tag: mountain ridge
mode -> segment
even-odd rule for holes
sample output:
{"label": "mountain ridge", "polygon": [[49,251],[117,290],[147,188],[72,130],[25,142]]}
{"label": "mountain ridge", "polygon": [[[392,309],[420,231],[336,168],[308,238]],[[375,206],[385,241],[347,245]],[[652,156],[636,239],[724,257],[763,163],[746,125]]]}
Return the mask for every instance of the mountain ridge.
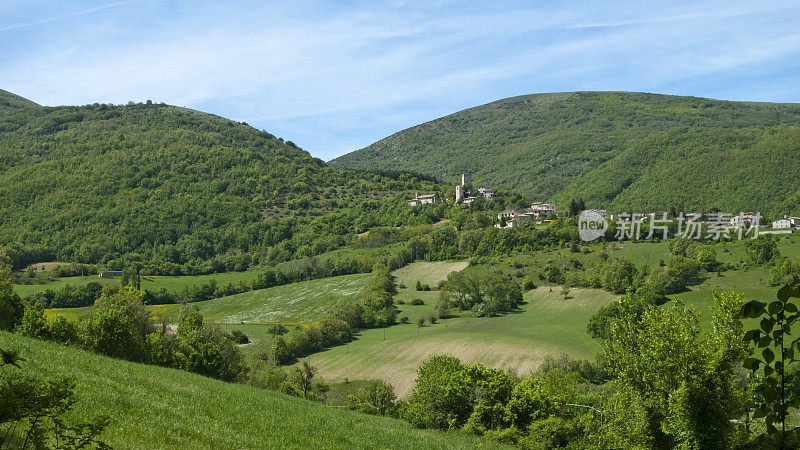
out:
{"label": "mountain ridge", "polygon": [[[693,97],[613,91],[577,91],[558,93],[531,94],[507,98],[470,108],[397,132],[371,145],[330,161],[334,167],[362,170],[409,170],[428,175],[446,176],[453,184],[460,172],[471,172],[476,182],[490,186],[517,189],[533,199],[556,202],[564,206],[573,197],[583,197],[592,207],[662,209],[673,207],[740,210],[759,207],[768,212],[796,212],[797,191],[784,188],[800,182],[794,172],[800,168],[800,161],[792,153],[799,149],[800,103],[741,102]],[[755,157],[768,144],[778,147],[774,156],[782,162],[774,175],[760,168],[761,179],[776,178],[775,182],[757,182],[734,192],[735,180],[720,169],[739,173],[741,166],[726,161],[735,156],[752,167],[759,168],[770,158]],[[660,180],[655,176],[688,178],[690,194],[682,191],[672,178]],[[650,160],[637,159],[636,154],[649,153]],[[687,161],[674,161],[674,154],[681,154]],[[707,173],[714,173],[719,179],[708,180]],[[782,193],[783,200],[776,199],[773,193]]]}

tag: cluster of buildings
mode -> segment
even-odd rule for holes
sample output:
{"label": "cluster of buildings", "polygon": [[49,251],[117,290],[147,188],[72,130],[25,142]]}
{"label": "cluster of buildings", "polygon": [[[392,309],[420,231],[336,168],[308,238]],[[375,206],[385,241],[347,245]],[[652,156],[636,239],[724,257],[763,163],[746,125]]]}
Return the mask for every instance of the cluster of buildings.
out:
{"label": "cluster of buildings", "polygon": [[494,198],[495,192],[491,189],[484,187],[478,187],[475,195],[466,197],[466,185],[471,183],[471,174],[461,174],[461,181],[460,185],[456,186],[456,196],[455,200],[456,204],[468,204],[478,199],[485,199],[490,200]]}
{"label": "cluster of buildings", "polygon": [[556,205],[539,202],[534,202],[529,210],[523,212],[519,212],[510,210],[505,210],[498,213],[498,218],[501,222],[494,226],[500,228],[505,228],[517,226],[523,222],[531,222],[538,223],[549,222],[556,213]]}
{"label": "cluster of buildings", "polygon": [[[474,193],[470,192],[473,196],[466,196],[467,192],[466,185],[471,183],[471,174],[461,174],[461,183],[456,186],[455,204],[468,204],[479,199],[485,199],[490,200],[494,198],[495,192],[491,189],[484,187],[478,187]],[[422,195],[416,194],[415,198],[411,199],[409,202],[409,206],[417,206],[425,204],[434,204],[443,201],[435,194]]]}

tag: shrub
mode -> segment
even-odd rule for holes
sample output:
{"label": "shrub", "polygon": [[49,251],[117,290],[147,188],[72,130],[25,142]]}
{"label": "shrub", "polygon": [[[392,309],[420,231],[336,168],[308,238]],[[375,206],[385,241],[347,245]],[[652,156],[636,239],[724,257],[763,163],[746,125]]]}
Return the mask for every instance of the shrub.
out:
{"label": "shrub", "polygon": [[428,316],[428,320],[430,324],[436,324],[438,319],[436,315],[431,314],[431,315]]}
{"label": "shrub", "polygon": [[409,323],[409,319],[408,316],[402,316],[399,321],[401,325],[402,324],[407,324]]}
{"label": "shrub", "polygon": [[411,306],[412,305],[423,305],[425,304],[424,301],[418,298],[416,298],[410,301]]}
{"label": "shrub", "polygon": [[272,335],[277,336],[285,334],[288,332],[288,329],[284,326],[280,324],[271,324],[268,329],[268,333]]}
{"label": "shrub", "polygon": [[40,339],[46,339],[48,336],[48,328],[43,309],[37,305],[25,306],[23,315],[20,323],[15,330],[16,332],[29,337]]}
{"label": "shrub", "polygon": [[241,381],[247,373],[247,367],[241,351],[225,335],[218,327],[212,324],[205,324],[202,317],[196,307],[185,309],[176,333],[176,347],[173,355],[176,367],[192,372],[226,381]]}
{"label": "shrub", "polygon": [[250,342],[248,336],[242,331],[237,329],[231,331],[228,336],[231,341],[237,344],[246,344]]}
{"label": "shrub", "polygon": [[78,331],[78,327],[76,323],[67,319],[62,316],[57,317],[48,324],[48,335],[51,340],[67,344],[75,344],[80,343]]}
{"label": "shrub", "polygon": [[150,312],[142,303],[143,293],[131,287],[125,287],[116,292],[104,295],[95,303],[90,314],[82,324],[81,331],[82,341],[86,346],[94,351],[108,356],[126,359],[140,362],[145,354],[144,350],[146,337],[154,329],[150,319]]}

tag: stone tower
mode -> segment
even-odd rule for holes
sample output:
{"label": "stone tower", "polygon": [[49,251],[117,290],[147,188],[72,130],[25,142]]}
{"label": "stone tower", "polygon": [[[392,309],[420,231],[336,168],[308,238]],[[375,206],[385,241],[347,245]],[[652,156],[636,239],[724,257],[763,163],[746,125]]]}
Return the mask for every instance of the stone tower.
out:
{"label": "stone tower", "polygon": [[471,183],[472,177],[471,179],[471,174],[463,173],[461,176],[461,185],[463,186],[467,184]]}
{"label": "stone tower", "polygon": [[461,202],[463,198],[463,188],[461,185],[457,185],[459,186],[456,186],[455,195],[455,203],[457,204]]}

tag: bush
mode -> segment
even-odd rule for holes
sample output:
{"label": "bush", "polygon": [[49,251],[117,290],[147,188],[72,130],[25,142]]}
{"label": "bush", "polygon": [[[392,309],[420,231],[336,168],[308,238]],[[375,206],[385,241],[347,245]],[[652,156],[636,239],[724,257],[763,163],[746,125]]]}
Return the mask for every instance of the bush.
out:
{"label": "bush", "polygon": [[231,331],[228,336],[231,341],[237,344],[246,344],[250,342],[248,336],[242,331],[237,329]]}
{"label": "bush", "polygon": [[146,335],[153,331],[153,326],[150,320],[150,312],[142,303],[143,293],[131,287],[125,287],[115,292],[112,291],[102,296],[93,306],[90,314],[82,324],[81,331],[82,342],[90,349],[107,356],[126,359],[133,361],[142,361],[144,354]]}
{"label": "bush", "polygon": [[411,306],[412,305],[416,305],[417,306],[426,304],[424,302],[424,301],[418,298],[416,298],[410,301]]}
{"label": "bush", "polygon": [[428,320],[430,324],[436,324],[438,319],[436,315],[431,314],[431,315],[428,316]]}
{"label": "bush", "polygon": [[57,317],[48,324],[48,335],[51,340],[67,344],[77,344],[81,341],[79,340],[78,327],[76,323],[67,319],[62,316]]}
{"label": "bush", "polygon": [[29,337],[40,339],[47,339],[49,334],[48,324],[45,318],[43,309],[37,305],[32,305],[24,308],[24,312],[20,323],[15,330],[16,332]]}
{"label": "bush", "polygon": [[203,319],[196,307],[187,307],[184,311],[176,333],[176,347],[173,355],[175,366],[181,369],[226,381],[243,381],[248,371],[242,352],[225,335],[218,327],[212,324],[205,324]]}
{"label": "bush", "polygon": [[271,324],[268,329],[268,333],[274,336],[277,336],[285,334],[288,332],[288,329],[284,326],[280,324]]}
{"label": "bush", "polygon": [[409,319],[408,316],[402,316],[399,321],[400,324],[407,324],[409,323]]}

